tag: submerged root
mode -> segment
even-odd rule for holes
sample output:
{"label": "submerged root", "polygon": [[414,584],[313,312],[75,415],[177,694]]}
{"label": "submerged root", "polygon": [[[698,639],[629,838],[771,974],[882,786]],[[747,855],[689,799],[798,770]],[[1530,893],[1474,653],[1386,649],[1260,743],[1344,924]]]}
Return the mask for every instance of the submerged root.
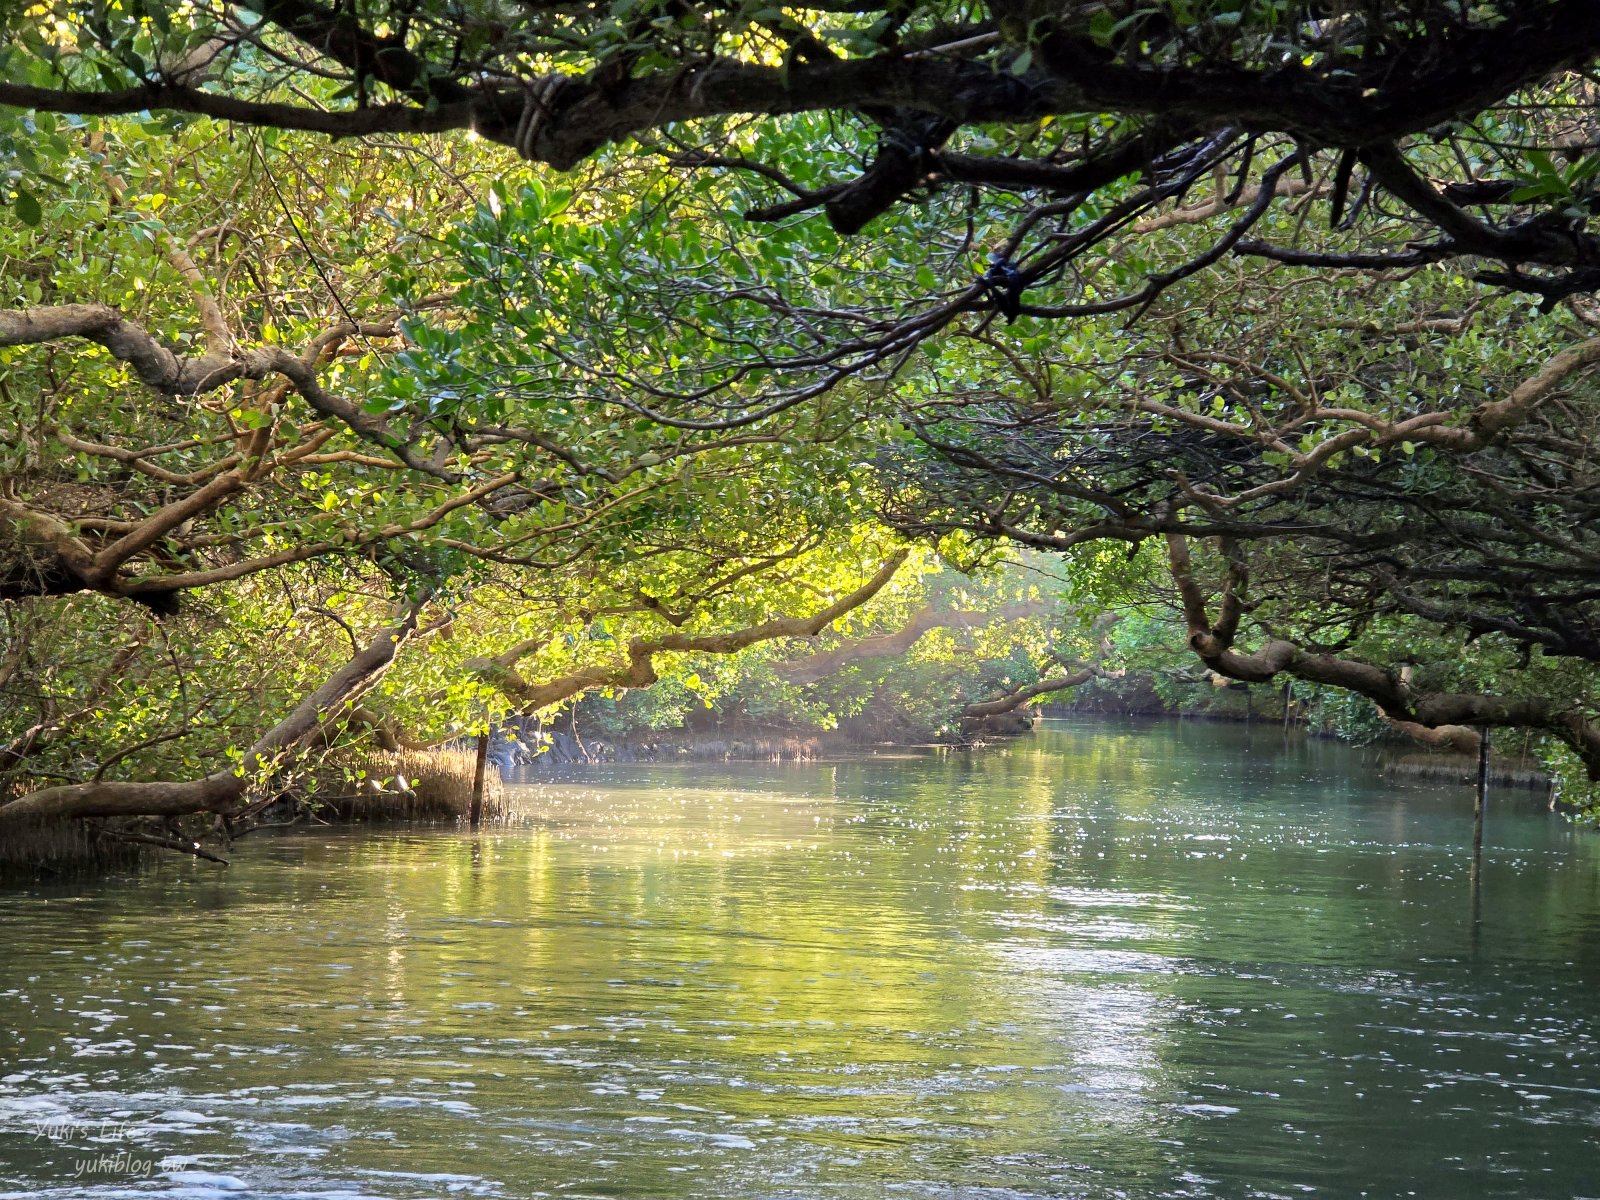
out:
{"label": "submerged root", "polygon": [[16,884],[69,878],[136,866],[153,852],[149,849],[126,841],[119,841],[101,836],[99,830],[80,820],[55,817],[41,817],[8,825],[0,838],[0,884]]}

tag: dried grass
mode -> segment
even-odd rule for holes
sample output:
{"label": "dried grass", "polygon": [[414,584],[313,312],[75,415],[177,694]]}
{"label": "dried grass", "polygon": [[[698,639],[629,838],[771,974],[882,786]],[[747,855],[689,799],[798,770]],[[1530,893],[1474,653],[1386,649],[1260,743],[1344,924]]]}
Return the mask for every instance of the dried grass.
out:
{"label": "dried grass", "polygon": [[133,867],[150,855],[148,849],[97,835],[86,823],[78,820],[41,818],[37,820],[19,819],[7,822],[0,840],[0,883],[21,884],[95,875],[110,870]]}
{"label": "dried grass", "polygon": [[[438,749],[422,751],[364,751],[343,756],[336,765],[349,777],[364,770],[365,779],[337,778],[328,781],[311,795],[314,801],[337,819],[360,822],[468,820],[470,814],[476,753],[462,749]],[[507,810],[507,796],[497,767],[492,761],[486,765],[484,791],[484,820],[502,820]]]}

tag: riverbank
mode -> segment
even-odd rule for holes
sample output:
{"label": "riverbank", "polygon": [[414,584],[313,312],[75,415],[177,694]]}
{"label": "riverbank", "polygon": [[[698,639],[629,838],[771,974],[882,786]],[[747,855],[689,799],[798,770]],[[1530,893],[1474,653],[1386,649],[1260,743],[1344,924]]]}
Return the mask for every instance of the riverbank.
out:
{"label": "riverbank", "polygon": [[[342,751],[295,776],[270,803],[257,806],[242,824],[215,818],[205,830],[149,819],[21,819],[0,827],[0,885],[138,869],[160,855],[187,854],[225,866],[232,844],[256,830],[339,825],[373,826],[415,822],[465,823],[471,811],[476,773],[475,754],[458,748],[394,751]],[[490,768],[483,777],[485,819],[502,820],[508,809],[502,773]]]}
{"label": "riverbank", "polygon": [[[575,730],[529,728],[526,732],[495,738],[490,757],[509,776],[578,764],[681,762],[804,762],[931,746],[963,750],[978,749],[1028,735],[1037,720],[1055,718],[1085,721],[1199,722],[1250,728],[1280,726],[1302,736],[1337,742],[1341,740],[1334,730],[1309,724],[1293,714],[1286,726],[1280,714],[1268,716],[1249,711],[1115,713],[1047,705],[1032,715],[1013,713],[980,729],[942,738],[927,737],[895,741],[873,739],[858,732],[788,730],[744,724],[703,730],[681,729],[641,731],[615,737],[583,736]],[[1385,773],[1410,780],[1443,783],[1464,783],[1476,780],[1477,758],[1445,749],[1421,747],[1398,733],[1377,743]],[[1553,782],[1538,760],[1528,753],[1491,754],[1491,784],[1495,787],[1549,792]]]}
{"label": "riverbank", "polygon": [[889,751],[930,748],[974,750],[1027,735],[1035,726],[1038,715],[1014,712],[963,725],[959,731],[944,736],[908,729],[904,737],[886,738],[858,729],[815,731],[740,723],[695,730],[685,728],[636,731],[612,737],[582,735],[575,730],[533,728],[503,732],[491,743],[490,756],[507,773],[575,764],[677,762],[808,762]]}

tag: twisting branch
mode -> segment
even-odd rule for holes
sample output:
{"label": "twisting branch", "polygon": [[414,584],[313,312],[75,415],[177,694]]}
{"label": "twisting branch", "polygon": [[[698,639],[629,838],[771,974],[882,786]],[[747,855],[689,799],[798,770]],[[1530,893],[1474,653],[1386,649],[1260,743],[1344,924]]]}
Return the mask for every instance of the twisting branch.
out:
{"label": "twisting branch", "polygon": [[466,666],[528,712],[546,708],[594,688],[628,689],[649,687],[658,681],[654,660],[661,653],[733,654],[752,645],[781,638],[815,636],[833,622],[867,602],[886,586],[907,558],[909,551],[900,551],[889,557],[867,583],[810,616],[779,617],[731,631],[705,634],[673,633],[649,638],[637,637],[628,642],[625,662],[585,667],[539,685],[529,682],[516,669],[517,661],[541,644],[524,642],[497,658],[483,657],[470,660]]}
{"label": "twisting branch", "polygon": [[[1571,747],[1583,762],[1592,780],[1600,781],[1600,725],[1579,711],[1542,697],[1507,697],[1469,693],[1419,693],[1401,673],[1353,658],[1311,653],[1285,638],[1271,638],[1252,654],[1234,650],[1232,634],[1209,618],[1207,596],[1195,577],[1188,540],[1183,534],[1167,535],[1169,572],[1178,590],[1186,620],[1190,648],[1205,665],[1220,676],[1249,683],[1266,683],[1281,674],[1355,693],[1372,700],[1389,720],[1434,729],[1456,726],[1515,727],[1550,733]],[[1227,588],[1241,596],[1247,583],[1240,567],[1230,560],[1226,570]]]}
{"label": "twisting branch", "polygon": [[1102,674],[1097,668],[1090,666],[1074,671],[1047,676],[1032,684],[1021,686],[992,699],[968,704],[962,710],[960,716],[963,721],[975,722],[1012,712],[1040,696],[1074,688]]}
{"label": "twisting branch", "polygon": [[944,610],[928,605],[917,610],[901,628],[889,633],[856,639],[801,658],[779,663],[774,667],[777,673],[792,683],[800,684],[814,682],[831,674],[848,663],[870,658],[902,655],[927,633],[936,628],[972,629],[1046,614],[1051,608],[1041,601],[1029,601],[1004,606],[988,611]]}
{"label": "twisting branch", "polygon": [[[927,112],[959,123],[1028,122],[1049,115],[1102,112],[1155,115],[1284,131],[1319,145],[1354,148],[1383,143],[1481,110],[1519,87],[1585,61],[1600,47],[1600,17],[1588,0],[1500,1],[1486,20],[1471,23],[1444,12],[1410,36],[1387,37],[1381,25],[1358,55],[1312,40],[1286,56],[1278,42],[1256,61],[1110,53],[1089,27],[1090,5],[1059,5],[1029,30],[1037,61],[1020,76],[994,62],[992,26],[959,27],[940,33],[938,51],[903,53],[894,45],[853,58],[824,53],[795,55],[781,67],[743,57],[712,40],[702,55],[618,79],[590,57],[572,57],[564,85],[535,137],[517,148],[558,168],[569,168],[609,142],[698,118],[827,110]],[[365,20],[349,9],[293,0],[260,0],[255,6],[267,23],[352,81],[355,100],[343,110],[239,98],[246,81],[220,78],[202,88],[160,79],[101,93],[0,84],[0,104],[89,115],[165,110],[202,113],[231,121],[347,136],[469,128],[506,145],[514,145],[525,106],[523,38],[565,33],[567,45],[581,44],[586,27],[552,26],[537,5],[516,16],[493,61],[432,59],[431,48],[397,33],[376,33],[379,20],[409,26],[406,7],[378,5]],[[402,101],[372,104],[369,92],[380,84]],[[858,12],[893,12],[881,3]],[[712,37],[725,27],[707,20]],[[1023,5],[1019,20],[1036,15]]]}
{"label": "twisting branch", "polygon": [[336,419],[362,439],[383,447],[414,470],[452,482],[456,476],[418,452],[408,439],[394,432],[387,420],[327,391],[318,380],[318,370],[332,350],[349,337],[389,337],[397,331],[394,319],[370,323],[340,322],[316,337],[303,357],[278,346],[268,345],[247,349],[235,347],[230,339],[208,336],[206,353],[195,358],[180,357],[114,307],[100,304],[70,304],[53,307],[0,311],[0,347],[37,344],[68,339],[83,339],[99,344],[132,369],[141,382],[161,395],[194,396],[216,391],[238,380],[260,380],[276,374],[288,380],[317,413]]}

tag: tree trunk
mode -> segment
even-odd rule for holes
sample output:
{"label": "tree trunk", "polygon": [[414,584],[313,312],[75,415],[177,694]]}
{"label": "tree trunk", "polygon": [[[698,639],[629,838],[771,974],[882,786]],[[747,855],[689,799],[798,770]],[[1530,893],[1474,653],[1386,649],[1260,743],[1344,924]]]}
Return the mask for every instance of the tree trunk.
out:
{"label": "tree trunk", "polygon": [[469,822],[471,828],[476,829],[482,822],[485,775],[490,739],[490,735],[486,732],[479,735],[477,742]]}

